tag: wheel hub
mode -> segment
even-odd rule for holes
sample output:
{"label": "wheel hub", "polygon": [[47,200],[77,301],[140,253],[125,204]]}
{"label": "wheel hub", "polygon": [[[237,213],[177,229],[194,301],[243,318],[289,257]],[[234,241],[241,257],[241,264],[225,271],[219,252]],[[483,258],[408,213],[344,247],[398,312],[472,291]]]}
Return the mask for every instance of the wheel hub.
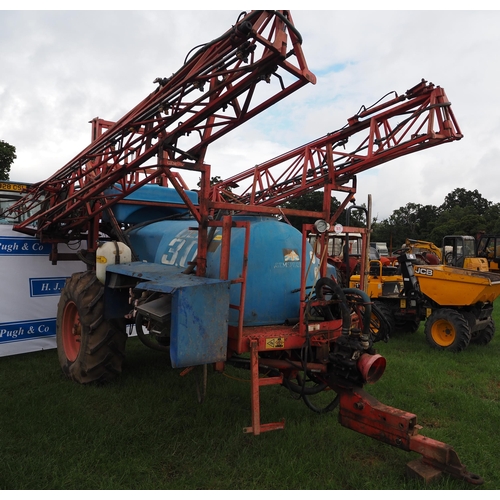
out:
{"label": "wheel hub", "polygon": [[81,324],[76,304],[71,301],[66,304],[63,315],[62,324],[62,332],[63,348],[68,359],[71,363],[75,361],[80,351],[81,341]]}
{"label": "wheel hub", "polygon": [[437,343],[442,346],[449,346],[454,342],[455,338],[455,330],[451,324],[447,321],[443,320],[439,320],[434,324],[432,332],[433,337],[436,342]]}

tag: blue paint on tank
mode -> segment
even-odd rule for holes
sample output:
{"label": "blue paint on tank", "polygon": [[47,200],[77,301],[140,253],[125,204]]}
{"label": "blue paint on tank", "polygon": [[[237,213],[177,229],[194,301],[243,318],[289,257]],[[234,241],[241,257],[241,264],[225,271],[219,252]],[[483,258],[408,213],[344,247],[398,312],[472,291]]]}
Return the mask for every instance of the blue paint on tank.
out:
{"label": "blue paint on tank", "polygon": [[[251,221],[244,323],[245,326],[256,326],[282,324],[288,319],[298,318],[300,304],[299,295],[302,254],[302,235],[297,229],[272,217],[250,216],[237,216],[234,220]],[[185,269],[196,257],[198,237],[195,220],[171,220],[158,222],[129,232],[130,241],[134,250],[141,260]],[[239,278],[242,272],[245,231],[240,228],[233,228],[231,234],[231,251],[229,273],[229,280]],[[218,228],[209,246],[207,258],[207,278],[219,278],[222,233]],[[313,253],[312,247],[308,243],[305,269],[309,269],[306,285],[313,286],[319,262]],[[231,288],[230,298],[231,304],[239,305],[240,285],[235,283]],[[230,309],[229,323],[233,325],[237,324],[238,311]]]}
{"label": "blue paint on tank", "polygon": [[[186,213],[187,209],[184,202],[176,190],[173,188],[152,184],[145,184],[129,195],[125,197],[123,202],[119,202],[112,207],[113,214],[119,223],[136,224],[145,221],[150,221],[170,216]],[[198,205],[198,193],[195,191],[185,190],[184,194],[194,205]],[[118,185],[104,191],[106,195],[119,195],[122,191]],[[103,220],[108,221],[109,217],[105,211],[103,214]],[[157,205],[162,202],[165,205]],[[153,203],[148,206],[148,202]],[[173,203],[178,206],[172,206]]]}

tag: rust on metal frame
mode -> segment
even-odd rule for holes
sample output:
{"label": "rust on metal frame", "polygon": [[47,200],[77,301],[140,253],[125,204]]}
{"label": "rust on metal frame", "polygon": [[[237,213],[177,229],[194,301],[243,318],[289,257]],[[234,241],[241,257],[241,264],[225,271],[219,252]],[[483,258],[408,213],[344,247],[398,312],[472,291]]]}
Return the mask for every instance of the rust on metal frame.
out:
{"label": "rust on metal frame", "polygon": [[[21,201],[9,208],[9,212],[15,216],[36,212],[14,228],[18,231],[38,236],[42,241],[54,243],[83,238],[88,233],[87,247],[91,250],[96,248],[96,230],[89,230],[89,226],[97,227],[101,213],[147,183],[151,183],[157,178],[168,179],[180,193],[182,185],[174,180],[169,161],[177,162],[180,167],[195,170],[203,163],[207,146],[219,138],[308,83],[315,83],[316,78],[309,70],[302,51],[300,36],[294,27],[290,11],[253,11],[238,20],[236,24],[222,36],[197,51],[172,78],[158,79],[158,88],[116,123],[102,121],[96,124],[92,143],[65,166],[46,180],[32,186]],[[264,80],[271,80],[280,70],[291,75],[291,79],[280,78],[278,83],[262,100],[254,90]],[[157,166],[144,164],[155,156],[159,157]],[[112,195],[103,195],[110,186],[116,190]],[[193,206],[196,219],[205,219]],[[193,142],[182,143],[189,136]],[[201,213],[209,209],[203,206]]]}

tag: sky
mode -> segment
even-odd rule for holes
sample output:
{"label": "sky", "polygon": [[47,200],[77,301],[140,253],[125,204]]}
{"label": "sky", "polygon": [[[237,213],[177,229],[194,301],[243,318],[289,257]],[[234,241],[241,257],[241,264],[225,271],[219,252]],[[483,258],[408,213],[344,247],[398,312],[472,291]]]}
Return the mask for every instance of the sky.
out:
{"label": "sky", "polygon": [[[499,165],[500,161],[500,61],[500,10],[484,10],[482,1],[474,2],[478,10],[437,10],[432,2],[422,3],[422,10],[396,10],[397,2],[377,2],[379,10],[365,10],[366,2],[349,2],[350,10],[337,9],[334,1],[331,10],[318,10],[310,3],[311,10],[290,7],[295,26],[302,35],[304,53],[309,69],[318,77],[315,85],[308,84],[278,104],[209,146],[206,160],[212,167],[212,174],[226,178],[343,127],[362,105],[369,106],[391,90],[401,94],[424,79],[445,89],[464,139],[394,160],[358,175],[356,200],[359,205],[372,196],[372,215],[381,221],[408,203],[440,206],[447,194],[457,188],[476,190],[492,203],[500,203]],[[140,4],[144,10],[115,10],[113,2],[85,2],[85,10],[61,11],[44,2],[44,10],[33,11],[21,1],[15,4],[19,10],[0,10],[0,139],[16,147],[17,158],[11,167],[10,180],[37,183],[55,173],[90,144],[90,121],[95,117],[116,121],[156,88],[152,80],[177,72],[191,48],[220,36],[230,28],[243,10],[216,4],[217,10],[164,10],[164,2],[145,1]],[[189,187],[196,188],[196,181],[188,179]]]}

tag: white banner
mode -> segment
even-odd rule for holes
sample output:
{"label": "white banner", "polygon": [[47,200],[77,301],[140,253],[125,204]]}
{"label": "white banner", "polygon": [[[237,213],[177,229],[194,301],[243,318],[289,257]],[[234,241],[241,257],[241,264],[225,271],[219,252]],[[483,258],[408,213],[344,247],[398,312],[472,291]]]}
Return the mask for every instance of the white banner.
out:
{"label": "white banner", "polygon": [[[80,261],[61,261],[53,266],[49,259],[51,244],[41,244],[38,239],[13,231],[11,225],[0,224],[0,273],[3,292],[0,302],[0,356],[4,356],[55,348],[57,306],[61,290],[67,277],[76,272],[86,271],[86,265]],[[60,253],[75,252],[77,251],[61,244],[57,247]]]}

